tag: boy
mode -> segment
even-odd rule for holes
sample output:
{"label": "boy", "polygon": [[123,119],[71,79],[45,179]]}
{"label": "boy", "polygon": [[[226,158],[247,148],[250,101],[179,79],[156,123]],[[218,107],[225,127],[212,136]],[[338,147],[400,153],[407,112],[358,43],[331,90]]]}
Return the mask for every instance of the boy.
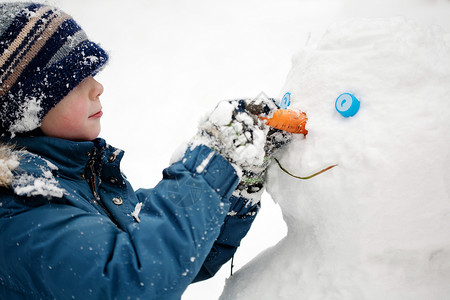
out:
{"label": "boy", "polygon": [[249,228],[259,208],[259,200],[263,187],[265,170],[274,151],[289,141],[289,135],[269,129],[255,115],[268,116],[277,108],[271,100],[248,101],[244,100],[221,102],[203,122],[182,158],[163,171],[163,179],[155,188],[134,190],[121,173],[119,164],[124,153],[99,138],[102,110],[100,98],[104,88],[93,77],[109,60],[106,52],[90,40],[71,17],[55,8],[46,5],[25,3],[0,3],[0,103],[1,109],[0,192],[0,299],[179,299],[189,283],[210,278],[233,255]]}

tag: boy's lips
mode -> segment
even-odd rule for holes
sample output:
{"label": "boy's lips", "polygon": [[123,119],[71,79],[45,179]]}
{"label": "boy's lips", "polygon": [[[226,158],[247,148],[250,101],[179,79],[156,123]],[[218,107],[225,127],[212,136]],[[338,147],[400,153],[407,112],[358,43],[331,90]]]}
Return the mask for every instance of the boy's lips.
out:
{"label": "boy's lips", "polygon": [[103,114],[103,113],[101,110],[96,113],[88,117],[91,118],[100,118]]}

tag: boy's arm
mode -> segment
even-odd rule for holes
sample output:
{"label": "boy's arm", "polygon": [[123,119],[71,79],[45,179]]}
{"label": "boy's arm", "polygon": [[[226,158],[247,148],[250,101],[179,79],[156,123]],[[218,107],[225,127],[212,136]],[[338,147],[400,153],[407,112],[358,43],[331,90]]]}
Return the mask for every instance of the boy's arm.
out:
{"label": "boy's arm", "polygon": [[[128,211],[120,212],[125,203],[109,213],[117,214],[117,220],[121,230],[107,217],[98,213],[81,198],[77,198],[78,191],[56,201],[36,197],[30,198],[18,198],[10,193],[1,195],[0,218],[0,236],[4,237],[0,246],[0,295],[10,295],[14,291],[23,298],[121,299],[140,297],[150,299],[179,299],[187,286],[194,280],[220,232],[220,228],[230,208],[229,198],[239,182],[233,168],[225,159],[207,147],[201,146],[187,153],[183,159],[164,170],[164,178],[154,189],[135,192],[143,206],[138,216],[140,222],[135,222]],[[125,193],[135,194],[131,188],[125,188],[121,198],[128,199]],[[107,199],[107,194],[100,194],[102,199]]]}
{"label": "boy's arm", "polygon": [[260,202],[252,205],[248,200],[242,197],[233,196],[230,198],[231,208],[221,228],[220,234],[213,246],[202,267],[194,280],[194,282],[205,280],[214,276],[221,267],[224,264],[232,258],[240,244],[241,241],[248,232],[260,208]]}
{"label": "boy's arm", "polygon": [[231,208],[221,228],[220,234],[212,249],[195,280],[199,281],[212,277],[234,254],[242,239],[248,232],[260,206],[259,202],[264,186],[265,171],[274,153],[289,142],[292,134],[266,127],[259,117],[266,118],[276,111],[277,107],[273,99],[244,99],[220,102],[207,119],[199,125],[199,131],[193,140],[194,145],[198,139],[204,144],[216,150],[235,166],[241,176],[238,187],[230,199]]}

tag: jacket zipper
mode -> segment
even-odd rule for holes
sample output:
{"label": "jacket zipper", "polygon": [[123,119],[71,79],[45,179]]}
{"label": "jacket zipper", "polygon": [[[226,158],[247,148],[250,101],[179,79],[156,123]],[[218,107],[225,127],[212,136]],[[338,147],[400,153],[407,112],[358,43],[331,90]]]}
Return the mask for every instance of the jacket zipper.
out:
{"label": "jacket zipper", "polygon": [[97,150],[95,147],[94,150],[88,163],[88,167],[89,167],[91,173],[87,180],[89,186],[91,190],[91,192],[94,197],[93,201],[96,205],[100,206],[110,219],[114,221],[114,219],[110,212],[107,209],[102,202],[99,195],[97,191],[96,182],[95,167],[94,169],[95,163],[95,159],[97,154]]}
{"label": "jacket zipper", "polygon": [[100,197],[97,191],[96,182],[95,162],[97,154],[97,150],[95,147],[94,150],[88,162],[87,167],[89,168],[90,172],[89,176],[86,176],[86,180],[91,190],[91,192],[94,197],[93,201],[95,205],[98,205],[109,218],[120,230],[125,231],[122,227],[116,220],[113,216],[105,206]]}

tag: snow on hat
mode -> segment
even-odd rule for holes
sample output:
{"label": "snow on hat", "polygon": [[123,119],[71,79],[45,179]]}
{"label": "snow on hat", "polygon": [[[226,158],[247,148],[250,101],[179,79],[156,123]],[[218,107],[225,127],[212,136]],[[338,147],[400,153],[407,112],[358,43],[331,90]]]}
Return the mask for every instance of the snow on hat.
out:
{"label": "snow on hat", "polygon": [[44,116],[61,100],[84,79],[97,73],[106,63],[108,59],[107,53],[95,43],[89,41],[85,33],[71,17],[57,8],[41,4],[25,3],[0,3],[0,10],[0,133],[11,132],[11,133],[31,131],[39,127]]}

